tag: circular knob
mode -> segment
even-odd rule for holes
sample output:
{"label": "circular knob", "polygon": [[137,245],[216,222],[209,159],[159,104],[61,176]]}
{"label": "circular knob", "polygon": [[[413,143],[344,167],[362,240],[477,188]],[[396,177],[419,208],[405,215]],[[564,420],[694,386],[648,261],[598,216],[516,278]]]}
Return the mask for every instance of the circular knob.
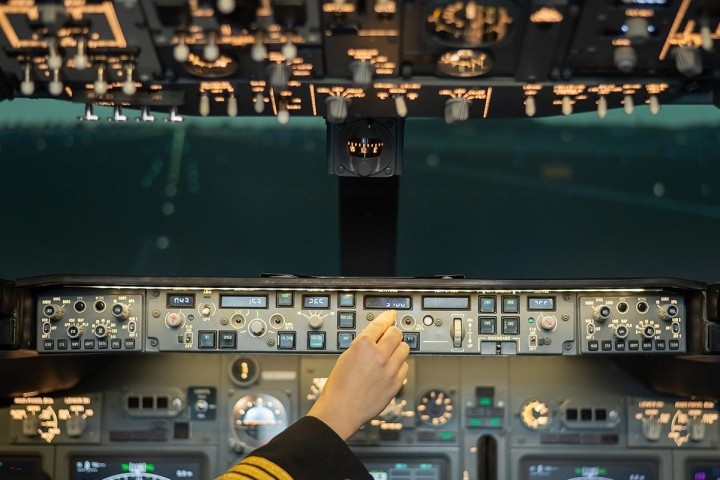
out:
{"label": "circular knob", "polygon": [[126,304],[117,303],[113,305],[111,310],[113,315],[119,320],[127,320],[129,317],[129,308]]}
{"label": "circular knob", "polygon": [[264,322],[258,319],[254,319],[256,320],[251,321],[249,325],[249,330],[251,334],[257,337],[261,336],[265,333],[266,329]]}
{"label": "circular knob", "polygon": [[467,120],[469,117],[470,100],[462,98],[452,98],[447,100],[445,104],[444,115],[446,123],[451,124]]}
{"label": "circular knob", "polygon": [[59,320],[63,318],[64,314],[64,307],[60,305],[52,304],[43,306],[43,315],[53,321]]}
{"label": "circular knob", "polygon": [[696,76],[703,72],[703,64],[699,49],[692,46],[684,46],[682,47],[676,47],[675,52],[677,70],[685,76]]}
{"label": "circular knob", "polygon": [[200,399],[196,401],[194,408],[196,412],[204,413],[208,411],[209,409],[209,403],[204,399]]}
{"label": "circular knob", "polygon": [[182,326],[184,323],[184,315],[181,313],[171,312],[166,315],[165,321],[167,325],[172,328],[176,328]]}
{"label": "circular knob", "polygon": [[632,71],[637,64],[637,54],[635,50],[632,46],[618,46],[614,52],[614,64],[621,72],[628,73]]}
{"label": "circular knob", "polygon": [[628,328],[624,325],[618,325],[614,332],[615,337],[619,338],[620,339],[625,339],[629,333]]}
{"label": "circular knob", "polygon": [[287,65],[279,63],[273,63],[267,67],[269,82],[273,89],[280,91],[286,88],[289,80],[290,74],[290,69]]}
{"label": "circular knob", "polygon": [[650,339],[655,337],[656,333],[656,331],[655,327],[651,325],[648,325],[644,327],[642,335],[646,338]]}
{"label": "circular knob", "polygon": [[308,319],[308,323],[311,328],[316,330],[321,328],[323,326],[324,320],[321,316],[317,315],[311,315]]}
{"label": "circular knob", "polygon": [[104,338],[108,335],[107,328],[103,325],[96,325],[94,329],[94,333],[97,338]]}
{"label": "circular knob", "polygon": [[370,62],[362,60],[364,61],[355,61],[351,63],[350,68],[352,76],[352,82],[354,86],[365,88],[369,87],[371,85],[374,73],[374,66]]}
{"label": "circular knob", "polygon": [[81,336],[83,331],[82,326],[74,325],[70,325],[67,329],[67,335],[68,337],[73,339],[77,338]]}
{"label": "circular knob", "polygon": [[204,304],[200,310],[200,312],[203,317],[207,317],[211,315],[212,311],[212,310],[211,306],[206,304],[205,306]]}
{"label": "circular knob", "polygon": [[658,306],[658,317],[662,320],[669,321],[678,316],[679,311],[677,306],[672,304],[667,305],[662,305]]}
{"label": "circular knob", "polygon": [[186,43],[184,35],[181,35],[179,39],[178,44],[174,47],[173,52],[174,57],[177,62],[182,63],[186,62],[189,56],[190,50]]}
{"label": "circular knob", "polygon": [[646,18],[638,17],[627,18],[625,25],[626,27],[625,31],[625,35],[627,38],[640,39],[645,39],[649,38],[648,22]]}
{"label": "circular knob", "polygon": [[608,319],[612,313],[612,311],[609,306],[605,305],[595,307],[593,314],[593,319],[599,321],[604,321]]}
{"label": "circular knob", "polygon": [[539,324],[542,329],[546,331],[554,331],[557,326],[557,320],[555,316],[549,315],[542,315],[539,319]]}
{"label": "circular knob", "polygon": [[235,0],[217,0],[217,8],[219,12],[226,15],[231,13],[235,10],[236,6]]}
{"label": "circular knob", "polygon": [[351,102],[349,99],[343,97],[331,96],[326,99],[326,117],[329,123],[340,123],[344,122],[348,115],[348,108]]}

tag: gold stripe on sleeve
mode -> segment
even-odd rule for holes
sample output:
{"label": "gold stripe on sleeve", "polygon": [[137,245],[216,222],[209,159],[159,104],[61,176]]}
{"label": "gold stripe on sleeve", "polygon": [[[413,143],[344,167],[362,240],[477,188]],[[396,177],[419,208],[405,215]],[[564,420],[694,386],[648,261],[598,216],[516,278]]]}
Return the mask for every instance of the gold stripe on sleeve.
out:
{"label": "gold stripe on sleeve", "polygon": [[293,480],[291,476],[282,468],[274,463],[264,458],[256,456],[248,456],[239,465],[245,464],[252,465],[260,468],[271,474],[273,479],[280,480]]}

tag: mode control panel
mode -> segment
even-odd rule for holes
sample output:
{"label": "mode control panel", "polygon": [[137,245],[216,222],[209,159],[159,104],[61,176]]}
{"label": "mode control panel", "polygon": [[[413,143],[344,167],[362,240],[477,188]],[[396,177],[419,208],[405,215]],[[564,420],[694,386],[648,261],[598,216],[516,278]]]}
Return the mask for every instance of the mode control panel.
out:
{"label": "mode control panel", "polygon": [[39,295],[36,302],[38,323],[37,328],[37,350],[42,353],[110,352],[114,353],[143,351],[144,325],[143,318],[143,296],[135,292],[115,292],[105,289],[86,291],[61,290]]}
{"label": "mode control panel", "polygon": [[169,351],[204,351],[221,350],[253,352],[336,353],[347,349],[354,338],[382,311],[392,309],[397,310],[397,325],[403,332],[404,339],[415,353],[495,355],[575,353],[576,295],[568,293],[538,293],[514,291],[462,291],[452,293],[432,291],[292,290],[263,290],[229,291],[208,289],[196,291],[162,291],[148,298],[148,350]]}
{"label": "mode control panel", "polygon": [[677,295],[650,295],[642,293],[629,295],[605,295],[583,296],[579,298],[580,310],[581,337],[580,347],[581,353],[586,354],[618,352],[625,353],[645,353],[686,352],[686,312],[682,297]]}

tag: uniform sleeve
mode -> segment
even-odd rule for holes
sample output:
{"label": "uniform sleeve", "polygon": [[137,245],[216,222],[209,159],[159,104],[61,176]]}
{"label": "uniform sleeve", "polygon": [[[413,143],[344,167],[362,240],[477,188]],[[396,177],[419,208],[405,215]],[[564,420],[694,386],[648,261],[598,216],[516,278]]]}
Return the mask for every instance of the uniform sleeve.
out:
{"label": "uniform sleeve", "polygon": [[286,429],[264,446],[259,448],[218,478],[218,480],[373,480],[365,467],[339,436],[323,422],[314,417],[306,416]]}

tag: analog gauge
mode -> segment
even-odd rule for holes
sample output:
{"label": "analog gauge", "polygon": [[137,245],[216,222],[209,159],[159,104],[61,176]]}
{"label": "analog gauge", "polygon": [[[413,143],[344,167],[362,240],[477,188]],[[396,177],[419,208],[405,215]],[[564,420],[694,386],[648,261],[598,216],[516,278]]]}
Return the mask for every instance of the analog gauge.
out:
{"label": "analog gauge", "polygon": [[378,138],[358,137],[350,138],[347,143],[347,152],[351,157],[374,158],[379,157],[382,152],[384,144],[382,140]]}
{"label": "analog gauge", "polygon": [[520,416],[523,424],[528,428],[532,430],[540,429],[546,427],[550,422],[550,409],[545,403],[539,400],[530,400],[525,402],[521,408]]}
{"label": "analog gauge", "polygon": [[431,426],[441,426],[450,421],[453,416],[454,407],[452,397],[442,390],[433,389],[424,393],[418,403],[417,410],[417,414],[420,420],[424,423]]}
{"label": "analog gauge", "polygon": [[483,75],[491,70],[493,63],[490,57],[485,52],[478,52],[467,49],[463,49],[455,51],[447,52],[440,57],[437,64],[438,73],[454,77],[475,77]]}
{"label": "analog gauge", "polygon": [[427,27],[434,38],[442,43],[474,47],[485,46],[501,41],[507,34],[512,20],[506,8],[502,7],[478,4],[472,0],[458,1],[434,8],[427,17]]}
{"label": "analog gauge", "polygon": [[231,363],[230,368],[230,378],[235,384],[241,387],[248,387],[256,382],[260,373],[260,368],[256,360],[250,357],[243,356],[238,358]]}
{"label": "analog gauge", "polygon": [[238,438],[249,445],[255,447],[263,445],[287,427],[288,423],[287,413],[284,406],[277,398],[267,394],[248,395],[239,400],[233,407],[232,418],[234,430]]}

